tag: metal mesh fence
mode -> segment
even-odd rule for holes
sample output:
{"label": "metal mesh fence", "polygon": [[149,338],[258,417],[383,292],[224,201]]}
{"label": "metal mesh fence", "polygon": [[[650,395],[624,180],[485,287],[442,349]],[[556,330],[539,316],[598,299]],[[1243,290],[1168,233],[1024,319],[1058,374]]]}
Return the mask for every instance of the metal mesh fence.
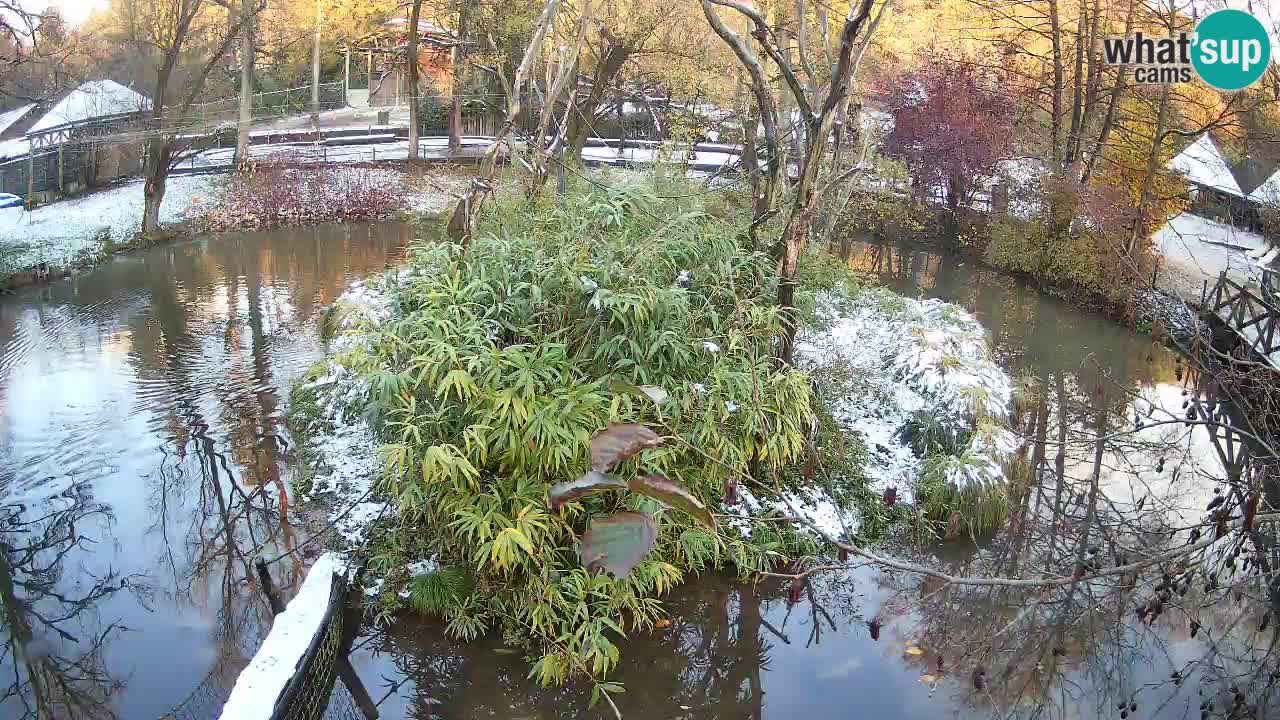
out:
{"label": "metal mesh fence", "polygon": [[137,173],[141,169],[142,155],[140,143],[119,142],[97,139],[89,139],[64,144],[49,150],[39,151],[33,156],[26,156],[0,163],[0,192],[24,196],[31,192],[73,192]]}
{"label": "metal mesh fence", "polygon": [[326,617],[313,639],[297,670],[277,700],[271,720],[319,720],[324,717],[334,691],[338,668],[338,660],[344,648],[344,640],[346,584],[345,578],[335,575],[332,579],[331,589]]}

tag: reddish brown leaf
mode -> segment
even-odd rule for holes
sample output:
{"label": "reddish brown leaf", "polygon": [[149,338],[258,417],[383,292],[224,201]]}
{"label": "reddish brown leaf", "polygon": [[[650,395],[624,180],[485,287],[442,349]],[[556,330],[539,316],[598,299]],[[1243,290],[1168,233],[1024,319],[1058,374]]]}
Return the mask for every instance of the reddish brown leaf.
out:
{"label": "reddish brown leaf", "polygon": [[804,581],[798,577],[792,578],[788,594],[788,604],[795,604],[801,601],[804,584]]}
{"label": "reddish brown leaf", "polygon": [[1259,494],[1253,491],[1247,498],[1243,515],[1243,529],[1246,533],[1252,531],[1255,517],[1259,502]]}
{"label": "reddish brown leaf", "polygon": [[605,571],[618,578],[626,577],[635,566],[639,564],[655,545],[658,534],[657,525],[649,515],[638,512],[626,511],[601,519],[593,519],[582,539],[579,551],[582,564],[592,571]]}
{"label": "reddish brown leaf", "polygon": [[962,518],[959,512],[952,512],[949,518],[945,539],[952,540],[958,538],[961,528]]}
{"label": "reddish brown leaf", "polygon": [[549,493],[550,505],[551,510],[556,511],[565,504],[586,495],[607,490],[619,490],[626,489],[626,483],[615,476],[602,473],[592,469],[576,480],[552,486]]}
{"label": "reddish brown leaf", "polygon": [[658,474],[652,474],[634,479],[628,483],[628,490],[657,500],[668,506],[682,510],[710,529],[715,529],[715,519],[702,502],[684,487]]}
{"label": "reddish brown leaf", "polygon": [[897,496],[897,487],[888,487],[883,494],[883,504],[887,507],[892,507],[896,504]]}
{"label": "reddish brown leaf", "polygon": [[611,424],[607,429],[596,434],[591,440],[591,465],[593,469],[602,472],[646,449],[662,445],[662,438],[645,426],[637,424]]}

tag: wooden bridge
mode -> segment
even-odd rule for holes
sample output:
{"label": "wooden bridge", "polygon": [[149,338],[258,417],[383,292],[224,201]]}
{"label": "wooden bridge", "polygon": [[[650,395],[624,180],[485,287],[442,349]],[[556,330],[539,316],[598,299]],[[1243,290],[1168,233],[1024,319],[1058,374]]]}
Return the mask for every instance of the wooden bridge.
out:
{"label": "wooden bridge", "polygon": [[1253,469],[1273,473],[1280,461],[1268,448],[1275,447],[1273,439],[1280,428],[1280,418],[1275,411],[1280,405],[1280,274],[1264,268],[1256,283],[1233,279],[1223,272],[1212,289],[1206,288],[1202,297],[1201,316],[1214,325],[1212,337],[1199,340],[1214,347],[1183,348],[1199,368],[1188,371],[1184,385],[1189,396],[1188,422],[1197,421],[1205,426],[1230,482],[1238,481]]}
{"label": "wooden bridge", "polygon": [[1224,271],[1212,289],[1206,292],[1201,304],[1202,310],[1205,314],[1219,318],[1230,330],[1234,331],[1257,359],[1265,361],[1274,368],[1280,369],[1280,336],[1280,274],[1265,269],[1259,282],[1256,286],[1231,279]]}

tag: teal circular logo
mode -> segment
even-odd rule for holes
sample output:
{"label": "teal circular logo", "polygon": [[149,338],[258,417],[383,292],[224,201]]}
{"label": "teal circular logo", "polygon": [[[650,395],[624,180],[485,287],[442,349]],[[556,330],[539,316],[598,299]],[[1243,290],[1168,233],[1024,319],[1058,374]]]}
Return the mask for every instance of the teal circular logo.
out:
{"label": "teal circular logo", "polygon": [[1270,62],[1271,44],[1265,28],[1259,20],[1247,12],[1233,9],[1223,9],[1212,13],[1199,22],[1196,28],[1196,38],[1193,42],[1192,63],[1200,77],[1212,87],[1226,91],[1240,90],[1257,81],[1262,75]]}

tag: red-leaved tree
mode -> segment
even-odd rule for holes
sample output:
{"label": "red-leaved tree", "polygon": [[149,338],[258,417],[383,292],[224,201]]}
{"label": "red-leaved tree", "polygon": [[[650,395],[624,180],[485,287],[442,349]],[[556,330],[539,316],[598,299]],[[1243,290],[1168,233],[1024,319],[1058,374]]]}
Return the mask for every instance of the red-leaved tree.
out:
{"label": "red-leaved tree", "polygon": [[928,196],[942,189],[948,207],[953,213],[995,174],[998,161],[1010,154],[1012,129],[1009,120],[1009,103],[977,73],[971,64],[952,60],[939,59],[927,65],[922,73],[902,76],[889,91],[889,105],[895,124],[884,145],[886,153],[906,163],[917,194]]}

